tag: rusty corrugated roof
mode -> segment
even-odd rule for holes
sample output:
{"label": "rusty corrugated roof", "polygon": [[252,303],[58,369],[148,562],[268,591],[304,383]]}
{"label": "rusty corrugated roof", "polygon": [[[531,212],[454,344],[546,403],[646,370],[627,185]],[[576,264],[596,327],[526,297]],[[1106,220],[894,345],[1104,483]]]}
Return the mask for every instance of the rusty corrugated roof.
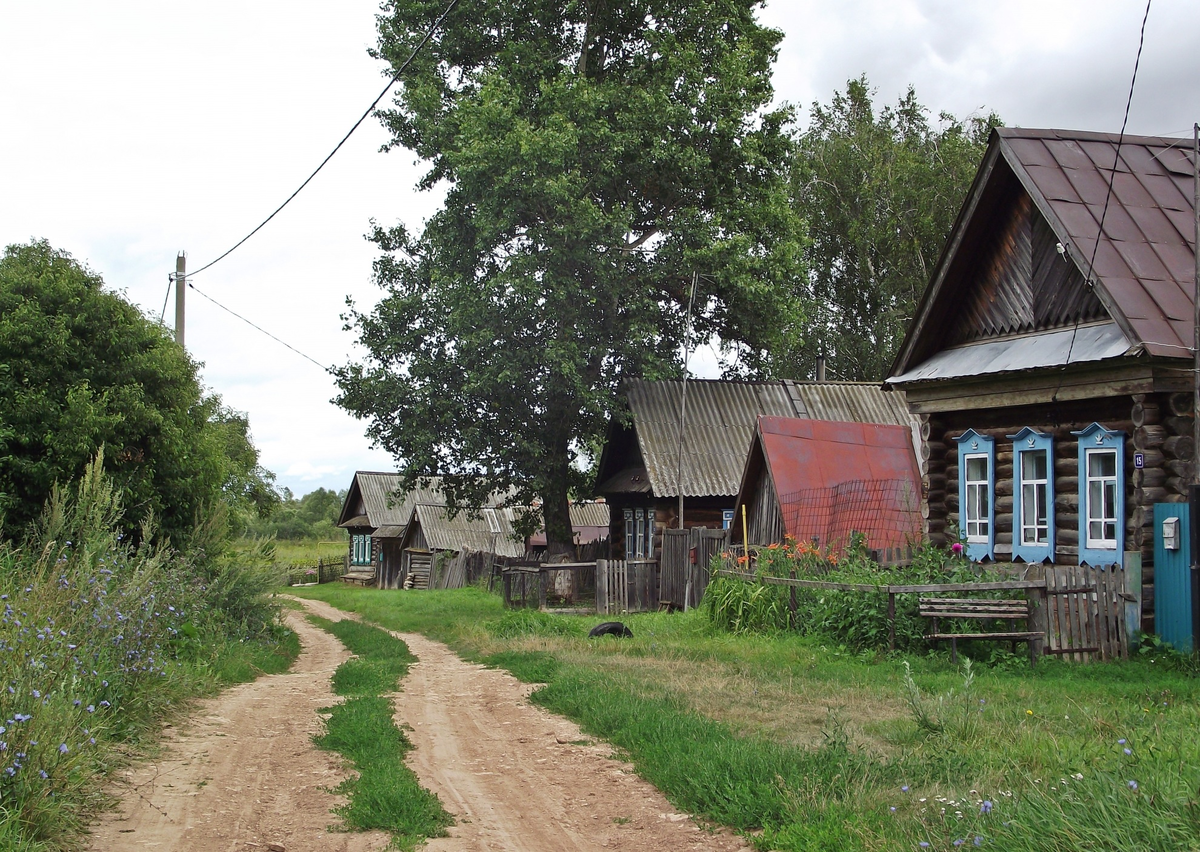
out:
{"label": "rusty corrugated roof", "polygon": [[[1140,342],[1150,354],[1189,358],[1193,332],[1193,300],[1195,267],[1192,142],[1187,139],[1125,136],[1116,159],[1118,135],[1072,131],[999,128],[997,132],[1004,155],[1083,271],[1095,251],[1095,278],[1121,316],[1113,316],[1133,342]],[[1107,215],[1103,213],[1109,175],[1114,175]],[[1100,218],[1104,214],[1104,232],[1096,249]]]}
{"label": "rusty corrugated roof", "polygon": [[[845,382],[740,382],[688,379],[682,482],[684,496],[735,496],[758,418],[764,416],[878,423],[913,426],[902,394],[883,391],[877,384]],[[682,381],[631,380],[624,385],[640,450],[653,493],[659,497],[679,495],[679,436]]]}
{"label": "rusty corrugated roof", "polygon": [[480,517],[472,519],[464,510],[451,519],[445,504],[416,503],[413,507],[412,516],[419,524],[430,550],[443,550],[456,551],[469,550],[495,553],[500,556],[519,557],[524,555],[524,543],[514,539],[513,526],[517,510],[512,508],[484,508]]}

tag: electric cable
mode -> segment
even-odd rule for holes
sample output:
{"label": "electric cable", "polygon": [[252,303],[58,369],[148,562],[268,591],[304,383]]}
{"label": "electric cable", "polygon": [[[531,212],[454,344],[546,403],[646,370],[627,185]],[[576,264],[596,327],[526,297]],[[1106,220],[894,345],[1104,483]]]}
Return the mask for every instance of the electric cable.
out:
{"label": "electric cable", "polygon": [[165,313],[171,290],[172,285],[175,280],[173,273],[168,275],[168,284],[164,298],[162,309],[160,312],[160,318],[159,322],[162,323],[165,321]]}
{"label": "electric cable", "polygon": [[451,0],[446,8],[430,27],[421,40],[368,108],[332,150],[300,186],[261,223],[229,249],[212,261],[187,275],[188,279],[210,268],[228,256],[252,237],[267,224],[293,200],[326,165],[368,116],[372,114],[380,101],[393,87],[434,33],[457,4],[459,0]]}
{"label": "electric cable", "polygon": [[[1107,184],[1105,201],[1100,219],[1096,238],[1086,272],[1085,283],[1090,287],[1094,286],[1094,263],[1103,234],[1104,226],[1112,194],[1113,185],[1120,158],[1120,154],[1127,125],[1144,43],[1144,35],[1152,0],[1147,0],[1139,37],[1139,42],[1122,124],[1114,155],[1114,163]],[[1082,318],[1082,311],[1073,328],[1066,358],[1060,372],[1059,381],[1051,400],[1052,404],[1056,404],[1058,395],[1062,388],[1063,374],[1070,364],[1070,359]]]}
{"label": "electric cable", "polygon": [[216,300],[197,288],[188,280],[187,286],[215,305],[258,331],[269,337],[293,352],[309,361],[328,373],[332,374],[333,370],[266,330]]}

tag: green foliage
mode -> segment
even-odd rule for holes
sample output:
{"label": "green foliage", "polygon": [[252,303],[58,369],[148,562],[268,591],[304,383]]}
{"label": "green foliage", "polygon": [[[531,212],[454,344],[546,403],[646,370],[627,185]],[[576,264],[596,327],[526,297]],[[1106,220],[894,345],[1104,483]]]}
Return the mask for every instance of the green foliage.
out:
{"label": "green foliage", "polygon": [[246,531],[250,536],[287,541],[316,540],[344,542],[346,536],[345,531],[337,528],[336,524],[345,496],[345,491],[338,492],[331,489],[319,488],[297,499],[286,487],[279,503],[268,515],[261,516],[251,521]]}
{"label": "green foliage", "polygon": [[[888,594],[874,591],[797,588],[746,581],[735,577],[715,576],[707,588],[701,606],[715,627],[734,633],[768,632],[792,629],[807,635],[821,636],[855,650],[886,648],[889,640]],[[832,559],[805,543],[790,542],[784,546],[772,545],[756,553],[755,566],[757,577],[788,577],[794,571],[799,578],[874,586],[968,582],[988,579],[978,568],[947,548],[925,545],[917,550],[910,565],[901,567],[882,567],[870,560],[861,546],[852,546],[839,558]],[[925,621],[918,614],[918,595],[900,594],[895,598],[895,639],[898,650],[923,650]],[[714,560],[713,571],[727,566],[722,556]]]}
{"label": "green foliage", "polygon": [[203,394],[195,365],[162,327],[148,320],[120,295],[105,290],[101,278],[43,241],[7,247],[0,264],[0,515],[6,537],[20,537],[37,518],[55,486],[75,480],[103,446],[105,467],[122,494],[126,509],[121,521],[127,532],[136,533],[148,521],[177,544],[213,505],[222,501],[238,510],[268,508],[273,500],[272,475],[260,468],[244,416],[223,408],[218,397]]}
{"label": "green foliage", "polygon": [[413,850],[428,838],[444,836],[453,821],[435,795],[420,786],[413,772],[404,765],[404,755],[414,747],[405,734],[393,724],[391,703],[386,694],[394,691],[414,658],[405,643],[378,628],[348,619],[336,622],[311,617],[312,622],[335,635],[357,656],[340,665],[333,678],[334,691],[348,697],[345,702],[326,709],[325,733],[313,739],[319,747],[342,754],[359,774],[339,785],[336,791],[349,797],[347,803],[335,810],[349,830],[379,829],[391,832],[397,847]]}
{"label": "green foliage", "polygon": [[[410,478],[440,473],[447,498],[458,506],[480,505],[492,489],[511,490],[514,505],[541,500],[552,549],[570,545],[567,493],[585,483],[574,459],[601,436],[615,411],[622,378],[677,376],[692,274],[698,275],[692,344],[719,333],[740,368],[765,373],[797,334],[802,314],[798,292],[803,225],[787,199],[785,111],[771,110],[770,66],[781,34],[755,21],[756,0],[717,4],[656,0],[635,7],[592,0],[562,4],[521,1],[458,7],[409,67],[393,110],[381,113],[393,139],[431,164],[423,188],[446,187],[445,203],[416,236],[400,226],[376,229],[373,238],[383,252],[375,268],[385,296],[371,314],[352,313],[350,320],[370,357],[338,370],[339,404],[369,422],[368,434],[397,458]],[[422,0],[389,0],[380,18],[378,55],[396,67],[406,58],[438,11]]]}
{"label": "green foliage", "polygon": [[532,609],[517,609],[507,611],[498,619],[487,623],[487,630],[491,635],[505,639],[531,635],[550,636],[583,636],[583,631],[574,621]]}
{"label": "green foliage", "polygon": [[[273,607],[260,598],[261,586],[239,590],[233,585],[249,576],[196,549],[180,554],[155,541],[149,529],[137,542],[121,531],[122,509],[118,493],[97,458],[73,489],[55,489],[41,522],[21,546],[0,541],[0,680],[9,688],[0,691],[0,836],[13,848],[58,850],[75,847],[90,817],[104,804],[101,780],[141,742],[155,738],[165,717],[189,698],[229,683],[286,668],[300,651],[294,636],[279,625]],[[192,536],[199,541],[212,531],[199,530]]]}
{"label": "green foliage", "polygon": [[943,112],[934,126],[911,88],[894,105],[876,109],[866,77],[848,81],[845,92],[836,92],[828,105],[813,104],[809,128],[798,135],[793,177],[796,206],[807,218],[811,240],[806,251],[815,313],[801,352],[797,353],[792,375],[812,375],[818,354],[827,354],[834,379],[880,381],[886,376],[982,158],[989,132],[1001,122],[995,114],[960,119]]}

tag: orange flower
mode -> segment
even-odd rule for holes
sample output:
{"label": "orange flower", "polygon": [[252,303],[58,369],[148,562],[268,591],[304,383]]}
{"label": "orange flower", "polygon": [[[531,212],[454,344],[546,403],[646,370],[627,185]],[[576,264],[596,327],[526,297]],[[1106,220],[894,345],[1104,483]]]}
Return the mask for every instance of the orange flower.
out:
{"label": "orange flower", "polygon": [[737,564],[744,564],[748,562],[748,556],[744,555],[737,558]]}

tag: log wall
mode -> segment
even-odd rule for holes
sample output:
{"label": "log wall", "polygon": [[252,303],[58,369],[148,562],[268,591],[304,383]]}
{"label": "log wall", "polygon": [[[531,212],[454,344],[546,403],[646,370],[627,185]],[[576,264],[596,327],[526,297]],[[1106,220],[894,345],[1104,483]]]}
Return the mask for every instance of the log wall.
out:
{"label": "log wall", "polygon": [[[1078,440],[1071,432],[1083,430],[1094,422],[1125,433],[1125,550],[1141,552],[1143,571],[1144,626],[1152,630],[1153,596],[1153,504],[1161,502],[1185,502],[1194,456],[1192,397],[1187,393],[1159,393],[1043,405],[926,414],[921,416],[922,456],[926,460],[924,517],[929,538],[936,543],[948,543],[948,530],[957,529],[959,508],[958,481],[958,445],[954,439],[970,429],[996,439],[995,506],[996,558],[1001,561],[1011,558],[1014,529],[1013,504],[1013,444],[1009,437],[1027,426],[1054,438],[1055,527],[1055,564],[1068,565],[1077,563],[1079,547],[1079,503]],[[1144,467],[1135,467],[1135,454],[1142,454]]]}

